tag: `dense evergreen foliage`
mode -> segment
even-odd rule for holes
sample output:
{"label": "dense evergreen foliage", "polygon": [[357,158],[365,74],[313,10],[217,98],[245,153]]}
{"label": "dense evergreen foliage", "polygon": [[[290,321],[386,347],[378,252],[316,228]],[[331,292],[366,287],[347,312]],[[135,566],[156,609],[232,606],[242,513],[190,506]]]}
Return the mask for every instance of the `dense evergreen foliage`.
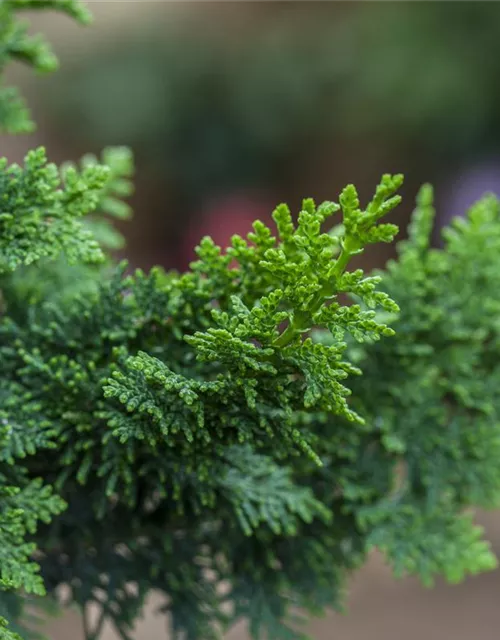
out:
{"label": "dense evergreen foliage", "polygon": [[[121,241],[106,220],[130,214],[120,199],[130,193],[131,157],[125,149],[109,149],[101,163],[86,157],[80,167],[47,164],[43,149],[29,153],[23,167],[2,165],[0,172],[0,413],[1,435],[0,462],[0,611],[11,623],[0,630],[1,639],[30,638],[29,617],[34,595],[49,594],[80,605],[87,640],[98,640],[105,621],[111,621],[122,639],[129,639],[148,593],[163,593],[172,638],[215,640],[234,620],[246,619],[254,639],[301,639],[296,612],[342,606],[346,580],[375,546],[383,551],[397,574],[417,574],[427,585],[438,574],[453,582],[495,566],[495,559],[465,510],[472,506],[496,507],[500,496],[500,438],[498,385],[500,203],[488,196],[445,232],[443,250],[429,246],[434,213],[430,186],[421,190],[408,239],[399,245],[399,258],[382,274],[366,275],[351,265],[368,244],[393,241],[398,227],[380,220],[398,205],[402,176],[384,175],[369,204],[361,206],[354,186],[345,187],[337,203],[305,200],[297,217],[283,204],[274,211],[275,229],[257,221],[246,239],[236,236],[225,252],[205,237],[190,271],[184,274],[155,270],[130,274],[124,264],[116,266],[104,253]],[[46,67],[47,49],[27,37],[14,16],[14,9],[44,6],[62,9],[79,18],[87,16],[73,1],[4,0],[0,6],[4,60],[14,56]],[[24,131],[28,116],[8,91],[3,128]],[[92,604],[99,604],[97,620],[89,620]]]}

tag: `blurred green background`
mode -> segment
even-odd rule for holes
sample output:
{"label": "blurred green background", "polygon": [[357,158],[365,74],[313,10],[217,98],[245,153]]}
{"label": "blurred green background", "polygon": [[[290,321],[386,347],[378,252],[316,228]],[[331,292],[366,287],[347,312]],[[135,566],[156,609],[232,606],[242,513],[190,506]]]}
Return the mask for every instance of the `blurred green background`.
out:
{"label": "blurred green background", "polygon": [[[500,189],[500,4],[492,2],[330,2],[180,3],[156,2],[90,2],[97,16],[92,39],[61,23],[57,49],[63,62],[61,72],[36,84],[35,100],[44,138],[56,145],[62,158],[74,157],[110,144],[128,144],[134,149],[138,167],[135,221],[125,228],[131,259],[145,267],[157,262],[184,269],[192,258],[192,247],[207,232],[224,244],[234,232],[245,233],[254,217],[267,217],[276,203],[286,200],[297,209],[303,196],[334,199],[346,182],[353,181],[367,197],[382,172],[405,172],[405,205],[396,215],[403,229],[418,185],[427,180],[436,186],[442,221],[461,212],[485,191]],[[387,256],[381,249],[365,259],[378,263]]]}

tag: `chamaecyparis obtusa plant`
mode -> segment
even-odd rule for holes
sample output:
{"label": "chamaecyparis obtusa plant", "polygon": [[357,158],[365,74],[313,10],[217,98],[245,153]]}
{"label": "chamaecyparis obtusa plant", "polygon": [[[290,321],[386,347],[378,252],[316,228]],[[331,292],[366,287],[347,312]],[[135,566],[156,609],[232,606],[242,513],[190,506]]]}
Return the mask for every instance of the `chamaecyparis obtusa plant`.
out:
{"label": "chamaecyparis obtusa plant", "polygon": [[[336,203],[305,200],[297,217],[283,204],[275,209],[273,230],[257,221],[247,238],[235,237],[225,252],[205,237],[189,272],[182,274],[157,269],[129,274],[124,264],[115,265],[106,252],[122,241],[108,220],[130,215],[121,199],[130,193],[131,157],[125,149],[106,149],[102,163],[88,156],[78,165],[53,166],[40,148],[28,154],[23,166],[3,164],[0,173],[0,428],[0,603],[2,640],[36,637],[31,616],[36,595],[81,607],[85,640],[98,640],[106,623],[111,623],[121,639],[131,640],[135,623],[150,592],[162,595],[171,638],[191,640],[217,639],[234,621],[245,619],[253,639],[304,639],[297,612],[316,615],[327,607],[343,607],[346,580],[375,546],[384,552],[396,575],[415,574],[427,585],[439,574],[452,582],[495,566],[495,560],[468,512],[470,506],[496,507],[500,495],[499,368],[499,202],[487,196],[444,232],[445,248],[432,250],[429,241],[434,215],[431,187],[421,189],[408,240],[398,245],[399,257],[381,273],[367,275],[352,266],[357,255],[370,243],[392,242],[398,227],[380,220],[398,205],[402,176],[383,176],[370,203],[362,205],[352,184],[344,189]],[[81,20],[87,15],[75,1],[5,0],[0,4],[2,68],[11,57],[35,63],[52,59],[41,41],[30,39],[16,17],[16,9],[43,7],[61,9]],[[25,130],[29,116],[11,90],[4,90],[3,129]]]}

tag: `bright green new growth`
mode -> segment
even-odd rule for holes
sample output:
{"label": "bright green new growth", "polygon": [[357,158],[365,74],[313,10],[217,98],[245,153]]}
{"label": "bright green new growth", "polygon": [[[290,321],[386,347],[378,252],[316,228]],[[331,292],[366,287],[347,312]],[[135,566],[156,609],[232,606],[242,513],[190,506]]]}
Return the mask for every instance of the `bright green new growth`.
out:
{"label": "bright green new growth", "polygon": [[[158,269],[130,274],[102,254],[121,242],[104,216],[126,218],[130,211],[120,200],[130,193],[131,157],[125,149],[106,150],[102,166],[89,156],[78,168],[47,165],[42,150],[30,153],[23,169],[5,165],[0,173],[1,308],[0,313],[0,580],[0,612],[12,625],[0,627],[1,640],[33,637],[26,625],[30,594],[60,595],[61,585],[83,612],[85,640],[99,640],[105,622],[111,622],[123,640],[132,640],[134,624],[149,593],[163,594],[172,639],[215,640],[235,621],[245,618],[254,639],[303,639],[292,612],[319,613],[327,607],[342,608],[346,581],[374,546],[383,551],[397,575],[416,574],[427,584],[438,574],[453,582],[495,566],[495,559],[465,510],[472,506],[496,507],[500,497],[500,438],[498,388],[500,204],[488,196],[445,232],[443,250],[429,248],[434,211],[430,187],[422,188],[408,239],[399,245],[399,257],[383,274],[367,275],[351,265],[369,243],[393,241],[398,228],[380,220],[398,204],[401,176],[384,176],[371,202],[362,207],[352,184],[340,194],[339,203],[304,201],[297,217],[281,204],[273,214],[276,231],[257,221],[247,238],[235,237],[226,252],[205,237],[190,271],[183,275]],[[0,8],[12,22],[12,7],[26,3],[5,2]],[[98,620],[90,622],[89,607],[99,604]],[[75,13],[75,4],[52,2]]]}

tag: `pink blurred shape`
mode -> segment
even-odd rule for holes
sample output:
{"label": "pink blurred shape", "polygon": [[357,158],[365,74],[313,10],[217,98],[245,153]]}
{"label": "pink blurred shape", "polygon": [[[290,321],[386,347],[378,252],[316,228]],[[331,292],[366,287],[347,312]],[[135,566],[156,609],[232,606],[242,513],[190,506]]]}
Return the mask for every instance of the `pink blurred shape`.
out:
{"label": "pink blurred shape", "polygon": [[189,263],[195,258],[193,249],[204,236],[210,236],[216,244],[224,248],[230,245],[231,237],[236,234],[245,237],[252,229],[252,223],[258,218],[269,225],[272,211],[274,207],[269,198],[242,193],[228,195],[214,200],[208,204],[199,216],[195,216],[184,237],[183,242],[182,259]]}

